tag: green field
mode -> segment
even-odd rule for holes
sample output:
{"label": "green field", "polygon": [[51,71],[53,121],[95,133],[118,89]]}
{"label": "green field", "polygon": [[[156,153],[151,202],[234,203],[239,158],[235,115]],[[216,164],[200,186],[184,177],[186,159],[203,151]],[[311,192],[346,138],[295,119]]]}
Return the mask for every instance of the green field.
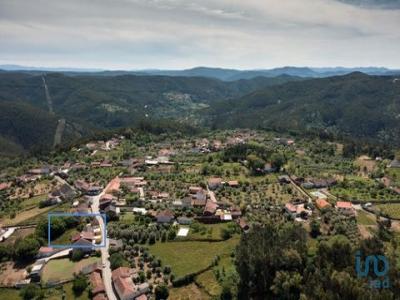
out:
{"label": "green field", "polygon": [[199,240],[203,239],[222,240],[221,235],[221,230],[228,227],[228,223],[219,223],[215,224],[200,224],[199,229],[196,233],[192,228],[191,228],[187,237],[180,239],[194,239]]}
{"label": "green field", "polygon": [[345,181],[337,185],[330,188],[330,193],[335,196],[337,196],[348,201],[354,200],[365,201],[367,202],[373,200],[400,200],[400,195],[389,189],[385,188],[376,181],[371,179],[364,178],[356,176],[347,176]]}
{"label": "green field", "polygon": [[131,212],[124,212],[126,213],[122,213],[119,217],[119,222],[125,224],[129,225],[134,224],[135,219],[135,215]]}
{"label": "green field", "polygon": [[59,259],[55,259],[48,262],[44,268],[42,275],[42,282],[46,283],[56,281],[69,280],[73,279],[74,273],[78,273],[82,268],[82,267],[96,262],[100,260],[99,258],[95,257],[89,257],[91,258],[84,259],[77,263],[71,261],[67,258]]}
{"label": "green field", "polygon": [[390,217],[396,218],[400,218],[400,204],[398,203],[394,204],[380,204],[375,206],[383,213],[389,216]]}
{"label": "green field", "polygon": [[44,195],[40,195],[24,200],[21,204],[22,209],[32,208],[33,207],[37,207],[41,201],[46,200],[48,196],[47,194],[42,194]]}
{"label": "green field", "polygon": [[169,290],[169,298],[167,299],[180,300],[210,300],[211,298],[210,296],[197,286],[195,286],[197,285],[193,283],[189,285],[188,285],[178,288],[173,288]]}
{"label": "green field", "polygon": [[388,177],[390,177],[392,181],[392,185],[399,187],[400,187],[400,168],[388,168],[386,172]]}
{"label": "green field", "polygon": [[68,283],[59,287],[48,289],[46,290],[45,297],[46,300],[58,300],[63,299],[62,297],[63,293],[65,296],[65,300],[88,300],[90,299],[89,294],[89,289],[87,289],[80,295],[78,297],[74,295],[72,288],[72,283]]}
{"label": "green field", "polygon": [[215,297],[221,294],[222,288],[219,283],[216,279],[213,270],[209,270],[207,271],[202,273],[196,277],[195,282],[201,287],[205,290],[206,290],[208,294]]}
{"label": "green field", "polygon": [[76,228],[72,228],[70,229],[66,230],[63,234],[56,239],[52,241],[52,244],[57,245],[62,245],[71,244],[71,237],[79,233],[79,232]]}
{"label": "green field", "polygon": [[376,225],[376,223],[375,216],[374,216],[361,210],[357,212],[357,223],[360,225]]}
{"label": "green field", "polygon": [[209,266],[216,255],[222,256],[223,255],[229,255],[232,251],[238,242],[238,238],[233,238],[223,242],[203,242],[199,241],[177,242],[158,243],[149,247],[151,253],[157,257],[159,257],[164,265],[170,265],[174,274],[179,277],[202,270]]}
{"label": "green field", "polygon": [[[53,288],[45,289],[44,292],[45,296],[44,299],[49,300],[58,300],[62,299],[64,293],[65,295],[65,300],[90,300],[89,293],[89,289],[87,289],[78,297],[74,295],[72,288],[72,283],[68,283],[61,286]],[[20,290],[16,289],[6,288],[0,288],[0,299],[5,300],[22,300],[19,294]]]}
{"label": "green field", "polygon": [[7,288],[0,288],[0,299],[9,300],[18,300],[22,299],[19,295],[19,290],[15,289]]}

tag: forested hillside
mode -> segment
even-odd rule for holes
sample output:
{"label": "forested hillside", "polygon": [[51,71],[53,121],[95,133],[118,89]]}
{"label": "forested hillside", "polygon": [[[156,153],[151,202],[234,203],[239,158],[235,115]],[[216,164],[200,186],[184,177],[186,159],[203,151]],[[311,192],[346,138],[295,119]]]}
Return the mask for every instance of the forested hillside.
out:
{"label": "forested hillside", "polygon": [[214,105],[210,110],[213,126],[230,128],[234,127],[269,128],[280,130],[287,130],[302,131],[306,130],[319,131],[325,131],[335,134],[345,135],[353,137],[367,138],[383,142],[400,143],[400,81],[396,77],[386,76],[370,76],[360,73],[353,73],[345,76],[308,80],[300,82],[291,82],[255,92],[235,100],[222,101]]}
{"label": "forested hillside", "polygon": [[[77,136],[82,136],[94,130],[114,129],[129,126],[136,126],[144,120],[173,119],[197,124],[199,120],[194,118],[194,113],[207,107],[215,101],[238,97],[259,89],[293,80],[300,80],[295,77],[285,76],[270,78],[258,78],[228,82],[208,78],[196,77],[138,76],[129,75],[119,76],[70,76],[53,73],[48,74],[3,72],[0,76],[0,105],[5,109],[1,109],[0,134],[4,153],[12,152],[16,149],[34,150],[49,149],[53,143],[55,130],[59,119],[66,119],[67,123],[66,129],[63,133],[62,141],[70,140]],[[46,98],[44,83],[45,80],[49,94],[49,99]]]}
{"label": "forested hillside", "polygon": [[[99,130],[103,130],[143,126],[143,122],[152,123],[158,120],[188,123],[192,126],[208,128],[235,128],[240,127],[273,129],[283,131],[312,132],[327,132],[334,135],[363,138],[386,143],[398,144],[400,140],[400,80],[392,76],[371,76],[359,73],[320,79],[301,80],[296,77],[285,76],[226,82],[214,79],[201,77],[138,76],[129,75],[117,76],[69,76],[55,73],[45,74],[27,74],[6,72],[0,74],[0,142],[3,146],[3,153],[18,153],[24,150],[34,150],[51,149],[57,125],[61,119],[66,120],[66,125],[62,132],[62,142],[71,141]],[[44,82],[47,86],[49,94],[46,98]]]}

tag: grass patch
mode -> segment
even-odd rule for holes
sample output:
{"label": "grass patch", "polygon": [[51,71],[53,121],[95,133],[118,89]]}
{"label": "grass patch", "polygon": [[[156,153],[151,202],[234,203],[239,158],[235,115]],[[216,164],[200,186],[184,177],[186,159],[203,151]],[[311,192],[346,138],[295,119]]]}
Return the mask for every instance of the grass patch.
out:
{"label": "grass patch", "polygon": [[354,176],[347,176],[345,181],[341,182],[334,186],[330,189],[330,193],[343,199],[352,200],[365,201],[367,202],[371,200],[400,200],[400,195],[389,189],[384,187],[376,181],[371,179]]}
{"label": "grass patch", "polygon": [[16,215],[16,217],[12,219],[9,218],[1,220],[1,223],[5,225],[12,226],[10,225],[25,224],[30,223],[30,221],[34,222],[35,218],[39,216],[39,217],[43,214],[51,210],[51,207],[41,208],[41,209],[37,207],[26,211],[24,211]]}
{"label": "grass patch", "polygon": [[383,213],[391,217],[396,218],[400,218],[400,204],[396,204],[380,204],[375,206]]}
{"label": "grass patch", "polygon": [[360,225],[376,225],[375,217],[365,212],[360,210],[361,211],[357,211],[357,223]]}
{"label": "grass patch", "polygon": [[317,239],[312,238],[308,238],[307,240],[308,250],[308,255],[315,255],[317,251],[318,245],[319,244]]}
{"label": "grass patch", "polygon": [[91,258],[84,259],[78,262],[72,262],[67,258],[59,259],[55,259],[48,262],[44,268],[42,278],[43,283],[66,280],[70,280],[74,278],[74,273],[78,273],[83,267],[96,262],[100,261],[100,258],[96,257],[89,257]]}
{"label": "grass patch", "polygon": [[10,288],[0,288],[0,299],[13,300],[18,300],[22,299],[19,295],[19,290]]}
{"label": "grass patch", "polygon": [[218,240],[222,240],[221,235],[221,230],[227,228],[229,223],[219,223],[215,224],[198,224],[197,232],[194,232],[193,227],[192,225],[191,228],[187,237],[182,239],[207,239]]}
{"label": "grass patch", "polygon": [[222,288],[219,283],[216,279],[213,270],[209,270],[205,272],[204,272],[196,277],[195,282],[201,287],[206,290],[208,294],[214,297],[218,296],[222,293]]}
{"label": "grass patch", "polygon": [[178,277],[191,273],[197,272],[209,266],[215,256],[229,255],[240,240],[236,237],[229,240],[221,242],[205,242],[197,241],[177,242],[157,243],[149,247],[151,253],[161,259],[163,265],[170,265],[174,274]]}
{"label": "grass patch", "polygon": [[81,295],[77,297],[73,292],[72,287],[73,286],[72,283],[68,283],[63,286],[64,292],[65,290],[66,299],[84,300],[88,300],[90,299],[89,294],[89,289],[86,289]]}
{"label": "grass patch", "polygon": [[35,207],[37,207],[41,201],[46,200],[48,196],[46,195],[48,194],[43,194],[24,200],[21,204],[21,208],[24,209]]}
{"label": "grass patch", "polygon": [[194,284],[193,283],[191,284],[183,287],[177,288],[173,288],[169,290],[169,299],[180,300],[209,300],[212,298],[204,292],[204,291]]}
{"label": "grass patch", "polygon": [[124,212],[126,213],[122,213],[119,217],[119,222],[128,225],[130,225],[135,223],[135,215],[131,212]]}
{"label": "grass patch", "polygon": [[57,245],[65,245],[73,243],[71,241],[72,236],[73,236],[79,233],[79,232],[76,228],[72,228],[67,230],[63,233],[63,234],[54,240],[53,239],[52,244]]}

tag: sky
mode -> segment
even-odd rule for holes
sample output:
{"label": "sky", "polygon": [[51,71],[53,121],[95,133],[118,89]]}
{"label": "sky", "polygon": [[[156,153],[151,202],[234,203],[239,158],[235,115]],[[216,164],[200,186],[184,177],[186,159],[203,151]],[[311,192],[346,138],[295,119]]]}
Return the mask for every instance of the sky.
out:
{"label": "sky", "polygon": [[0,64],[17,64],[27,66],[96,68],[133,70],[144,69],[180,69],[203,66],[244,69],[262,69],[285,66],[305,66],[318,67],[341,66],[347,67],[378,66],[400,69],[400,0],[27,0],[0,0]]}

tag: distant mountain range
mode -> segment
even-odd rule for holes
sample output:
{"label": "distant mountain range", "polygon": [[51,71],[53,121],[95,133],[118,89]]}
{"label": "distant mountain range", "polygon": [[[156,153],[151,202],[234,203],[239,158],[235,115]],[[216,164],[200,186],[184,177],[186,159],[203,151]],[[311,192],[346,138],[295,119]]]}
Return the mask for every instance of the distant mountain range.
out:
{"label": "distant mountain range", "polygon": [[283,75],[312,78],[320,78],[333,76],[344,75],[354,72],[361,72],[370,75],[393,75],[400,74],[400,70],[395,70],[379,67],[363,67],[355,68],[333,67],[322,68],[300,67],[285,67],[261,70],[242,70],[218,68],[199,67],[183,70],[120,70],[115,71],[96,69],[62,68],[51,68],[29,67],[14,65],[0,65],[0,70],[9,71],[21,71],[34,73],[53,72],[60,72],[75,76],[85,75],[106,76],[134,75],[145,76],[163,76],[186,77],[200,77],[213,78],[225,81],[233,81],[243,79],[252,79],[258,77],[274,77]]}

